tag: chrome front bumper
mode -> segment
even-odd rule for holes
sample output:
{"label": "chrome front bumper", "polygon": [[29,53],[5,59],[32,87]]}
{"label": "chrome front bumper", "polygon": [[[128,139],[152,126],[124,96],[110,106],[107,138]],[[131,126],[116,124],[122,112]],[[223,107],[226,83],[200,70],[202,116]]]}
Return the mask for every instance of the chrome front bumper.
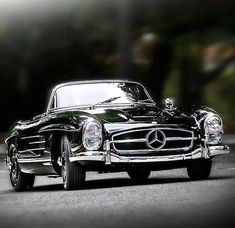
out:
{"label": "chrome front bumper", "polygon": [[181,155],[156,156],[120,156],[116,154],[109,151],[90,151],[82,152],[78,153],[76,156],[68,157],[71,162],[77,161],[84,162],[104,162],[105,164],[118,163],[151,163],[156,162],[175,161],[204,158],[207,159],[211,158],[215,156],[226,154],[228,154],[230,151],[229,147],[225,145],[226,146],[211,146],[206,149],[203,148],[199,148],[187,154]]}

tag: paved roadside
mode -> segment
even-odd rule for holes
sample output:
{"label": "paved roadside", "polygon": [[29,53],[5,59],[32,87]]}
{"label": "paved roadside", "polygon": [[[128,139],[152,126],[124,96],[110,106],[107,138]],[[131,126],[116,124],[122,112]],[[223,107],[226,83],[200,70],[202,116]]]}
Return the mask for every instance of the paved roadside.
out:
{"label": "paved roadside", "polygon": [[6,148],[5,144],[0,144],[0,154],[6,154]]}
{"label": "paved roadside", "polygon": [[235,143],[235,135],[224,135],[223,140],[224,144],[230,145],[234,145]]}
{"label": "paved roadside", "polygon": [[231,146],[232,152],[226,156],[219,156],[215,160],[209,180],[190,181],[188,177],[185,169],[181,169],[158,171],[152,172],[150,178],[142,183],[131,181],[125,172],[99,174],[95,172],[87,172],[86,180],[84,189],[68,192],[63,190],[62,182],[62,178],[47,178],[43,176],[36,177],[34,188],[30,191],[20,192],[14,192],[10,184],[7,167],[0,162],[0,224],[1,228],[23,228],[27,227],[36,228],[63,228],[67,227],[72,228],[137,228],[181,228],[185,227],[196,228],[221,228],[219,227],[231,228],[235,228],[235,194],[234,190],[235,184],[235,150]]}

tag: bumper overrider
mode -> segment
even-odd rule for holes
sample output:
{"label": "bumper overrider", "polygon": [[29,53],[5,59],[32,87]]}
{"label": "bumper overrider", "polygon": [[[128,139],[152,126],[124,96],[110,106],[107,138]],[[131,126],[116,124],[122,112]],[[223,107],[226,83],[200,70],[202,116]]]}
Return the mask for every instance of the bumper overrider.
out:
{"label": "bumper overrider", "polygon": [[206,148],[201,147],[189,152],[190,153],[177,155],[157,156],[121,156],[115,153],[111,152],[109,147],[104,151],[91,151],[81,152],[73,156],[69,157],[69,160],[72,162],[76,161],[83,162],[104,162],[104,164],[119,163],[152,163],[157,162],[176,161],[194,159],[201,159],[199,158],[209,159],[219,155],[227,154],[231,151],[227,145],[220,145],[218,146],[210,146]]}

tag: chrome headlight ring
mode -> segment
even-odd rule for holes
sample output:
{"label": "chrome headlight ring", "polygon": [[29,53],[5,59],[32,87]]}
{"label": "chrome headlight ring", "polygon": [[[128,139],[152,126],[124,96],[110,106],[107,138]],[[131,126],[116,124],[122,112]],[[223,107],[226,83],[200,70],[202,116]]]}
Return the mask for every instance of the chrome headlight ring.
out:
{"label": "chrome headlight ring", "polygon": [[223,131],[223,122],[222,120],[218,115],[214,114],[210,114],[206,117],[205,122],[205,126],[204,126],[206,131],[208,131],[210,133],[217,133]]}
{"label": "chrome headlight ring", "polygon": [[206,139],[206,143],[213,145],[219,144],[222,142],[223,134],[223,122],[221,118],[218,115],[210,113],[206,118],[204,123],[205,135]]}
{"label": "chrome headlight ring", "polygon": [[83,128],[83,133],[82,138],[83,146],[88,150],[98,150],[100,147],[102,143],[103,138],[102,133],[102,128],[101,124],[98,121],[92,120],[86,122]]}

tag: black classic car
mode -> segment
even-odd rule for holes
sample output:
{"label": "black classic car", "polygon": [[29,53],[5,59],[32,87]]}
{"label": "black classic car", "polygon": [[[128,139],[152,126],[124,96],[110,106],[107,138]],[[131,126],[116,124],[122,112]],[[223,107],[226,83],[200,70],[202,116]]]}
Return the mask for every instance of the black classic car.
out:
{"label": "black classic car", "polygon": [[132,180],[139,181],[147,179],[151,171],[186,167],[189,179],[196,180],[209,178],[213,158],[218,155],[229,153],[229,146],[222,145],[223,129],[223,122],[219,115],[213,110],[203,106],[175,107],[173,100],[169,98],[165,99],[162,105],[157,105],[143,86],[139,83],[120,80],[104,80],[100,81],[80,81],[61,84],[53,88],[49,101],[46,112],[26,121],[19,121],[14,125],[10,135],[5,141],[8,151],[6,162],[9,168],[12,186],[17,191],[32,189],[36,175],[61,176],[65,190],[79,189],[84,185],[86,171],[96,171],[100,173],[109,172],[126,171]]}

